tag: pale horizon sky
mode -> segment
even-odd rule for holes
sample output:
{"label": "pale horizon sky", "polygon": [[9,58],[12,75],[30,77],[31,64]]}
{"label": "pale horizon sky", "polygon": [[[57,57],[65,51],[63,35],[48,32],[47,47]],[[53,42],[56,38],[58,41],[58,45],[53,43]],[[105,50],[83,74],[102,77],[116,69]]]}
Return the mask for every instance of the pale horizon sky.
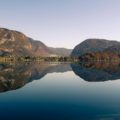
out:
{"label": "pale horizon sky", "polygon": [[120,41],[120,0],[0,0],[0,27],[11,29],[19,31],[36,40],[39,40],[46,44],[46,45],[54,47],[60,47],[73,48],[78,44],[86,39],[91,38],[101,38]]}

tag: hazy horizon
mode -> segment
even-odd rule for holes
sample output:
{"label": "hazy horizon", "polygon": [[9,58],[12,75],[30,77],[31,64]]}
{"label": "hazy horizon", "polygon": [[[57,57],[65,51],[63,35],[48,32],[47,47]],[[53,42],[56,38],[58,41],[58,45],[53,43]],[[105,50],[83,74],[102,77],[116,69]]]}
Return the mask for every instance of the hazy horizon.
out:
{"label": "hazy horizon", "polygon": [[116,40],[120,41],[119,27],[120,25],[120,19],[118,11],[120,10],[120,1],[118,0],[89,0],[91,1],[85,0],[60,0],[62,1],[56,0],[35,0],[37,1],[31,0],[22,1],[12,0],[13,1],[5,0],[1,0],[0,5],[1,10],[0,11],[0,15],[2,16],[0,22],[0,27],[19,31],[36,40],[40,40],[41,41],[47,45],[52,47],[56,47],[73,48],[78,44],[84,40],[90,38],[99,38],[103,39]]}

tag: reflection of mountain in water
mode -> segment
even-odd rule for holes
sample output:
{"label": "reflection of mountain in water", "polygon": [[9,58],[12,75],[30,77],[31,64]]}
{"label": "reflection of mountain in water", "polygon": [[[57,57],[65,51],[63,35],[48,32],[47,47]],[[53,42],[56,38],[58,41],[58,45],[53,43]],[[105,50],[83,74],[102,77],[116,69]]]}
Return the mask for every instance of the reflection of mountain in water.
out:
{"label": "reflection of mountain in water", "polygon": [[113,80],[120,79],[120,63],[118,62],[111,62],[113,63],[107,62],[96,62],[90,63],[92,62],[89,62],[85,63],[80,63],[79,65],[77,64],[71,64],[71,66],[75,74],[87,81],[91,82],[93,81],[97,82],[102,81]]}
{"label": "reflection of mountain in water", "polygon": [[46,75],[47,73],[58,72],[63,72],[70,71],[71,69],[70,65],[68,64],[55,64],[43,63],[45,64],[41,63],[42,64],[35,63],[25,64],[27,63],[24,63],[20,64],[12,64],[14,65],[4,64],[5,65],[1,64],[0,67],[0,90],[1,92],[6,91],[13,90],[17,89],[34,80],[40,79]]}
{"label": "reflection of mountain in water", "polygon": [[[90,62],[86,62],[88,63],[75,64],[71,64],[71,66],[68,64],[67,63],[63,64],[64,63],[60,64],[42,63],[33,63],[11,64],[13,65],[7,64],[0,64],[0,92],[6,91],[13,90],[20,88],[26,84],[33,81],[34,80],[38,80],[45,76],[47,73],[60,72],[65,72],[73,70],[75,74],[87,81],[91,82],[93,81],[97,82],[102,81],[113,80],[120,79],[120,63],[116,62],[112,63],[102,62],[96,62],[92,63]],[[72,66],[72,70],[71,68]]]}

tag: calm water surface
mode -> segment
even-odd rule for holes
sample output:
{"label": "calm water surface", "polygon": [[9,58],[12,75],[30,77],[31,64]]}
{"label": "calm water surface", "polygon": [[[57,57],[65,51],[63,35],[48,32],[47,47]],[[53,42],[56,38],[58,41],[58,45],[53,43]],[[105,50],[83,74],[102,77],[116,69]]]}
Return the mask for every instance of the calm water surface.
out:
{"label": "calm water surface", "polygon": [[14,119],[19,120],[49,120],[120,120],[120,65],[117,63],[112,64],[110,63],[97,63],[73,64],[55,64],[44,63],[40,64],[27,64],[5,65],[1,64],[0,67],[0,119],[3,120],[10,119],[10,120]]}

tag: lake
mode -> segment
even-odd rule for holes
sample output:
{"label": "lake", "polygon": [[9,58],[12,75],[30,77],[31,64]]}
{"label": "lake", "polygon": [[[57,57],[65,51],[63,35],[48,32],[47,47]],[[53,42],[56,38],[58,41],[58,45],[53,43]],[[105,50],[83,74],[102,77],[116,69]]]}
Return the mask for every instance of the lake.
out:
{"label": "lake", "polygon": [[0,64],[0,119],[3,120],[9,119],[22,120],[64,120],[120,120],[120,64],[116,62],[117,63],[84,63],[80,64],[70,63],[18,63],[4,64]]}

